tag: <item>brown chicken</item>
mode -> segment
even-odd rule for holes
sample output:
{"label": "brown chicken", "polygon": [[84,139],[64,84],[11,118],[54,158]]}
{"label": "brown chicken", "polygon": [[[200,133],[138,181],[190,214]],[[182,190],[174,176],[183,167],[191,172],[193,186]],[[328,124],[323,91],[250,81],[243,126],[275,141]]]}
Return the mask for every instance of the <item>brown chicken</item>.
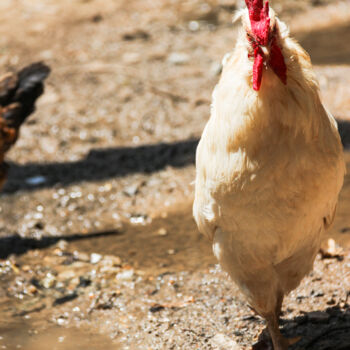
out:
{"label": "brown chicken", "polygon": [[322,104],[320,100],[317,81],[308,55],[297,42],[290,38],[287,27],[262,0],[245,0],[248,8],[238,13],[243,25],[234,51],[225,58],[221,79],[214,91],[210,118],[204,130],[197,149],[196,164],[195,199],[193,213],[199,229],[212,241],[214,253],[223,268],[227,271],[246,297],[252,308],[265,319],[275,350],[286,350],[296,339],[286,339],[281,335],[278,322],[284,296],[297,287],[302,279],[312,268],[315,257],[325,237],[325,232],[333,222],[339,193],[342,186],[345,169],[342,147],[335,120]]}
{"label": "brown chicken", "polygon": [[44,81],[48,76],[51,68],[40,62],[29,65],[17,73],[8,73],[0,78],[0,190],[6,179],[8,166],[4,161],[5,154],[18,139],[20,127],[29,115],[34,112],[36,100],[44,92]]}

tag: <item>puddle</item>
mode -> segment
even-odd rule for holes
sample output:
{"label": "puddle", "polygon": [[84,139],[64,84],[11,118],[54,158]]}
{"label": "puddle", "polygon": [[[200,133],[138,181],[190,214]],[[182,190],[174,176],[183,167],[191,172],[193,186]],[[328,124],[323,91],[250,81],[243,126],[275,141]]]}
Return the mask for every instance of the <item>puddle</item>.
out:
{"label": "puddle", "polygon": [[90,350],[116,350],[120,348],[115,344],[110,339],[99,334],[95,334],[89,330],[79,329],[73,327],[67,328],[53,325],[52,321],[44,316],[50,316],[48,310],[41,313],[39,318],[39,314],[34,314],[31,316],[22,317],[19,315],[14,317],[13,310],[16,309],[15,304],[12,300],[5,298],[0,303],[1,320],[0,321],[0,349],[4,349],[13,350],[17,349],[32,350]]}
{"label": "puddle", "polygon": [[85,349],[94,350],[113,350],[118,349],[117,345],[112,344],[112,342],[102,336],[97,334],[93,334],[72,328],[63,328],[57,327],[45,328],[41,330],[38,330],[30,323],[17,322],[19,323],[0,324],[0,332],[1,336],[0,343],[0,348],[12,350],[16,349],[35,350],[87,350]]}
{"label": "puddle", "polygon": [[89,253],[97,253],[105,255],[117,255],[124,261],[128,261],[133,266],[140,269],[155,273],[160,273],[165,270],[178,271],[192,271],[202,269],[216,263],[212,250],[210,242],[202,235],[197,230],[192,214],[191,202],[167,214],[167,217],[154,219],[151,224],[145,225],[132,225],[126,226],[122,233],[118,235],[114,235],[101,238],[98,237],[87,240],[78,241],[70,244],[70,248]]}

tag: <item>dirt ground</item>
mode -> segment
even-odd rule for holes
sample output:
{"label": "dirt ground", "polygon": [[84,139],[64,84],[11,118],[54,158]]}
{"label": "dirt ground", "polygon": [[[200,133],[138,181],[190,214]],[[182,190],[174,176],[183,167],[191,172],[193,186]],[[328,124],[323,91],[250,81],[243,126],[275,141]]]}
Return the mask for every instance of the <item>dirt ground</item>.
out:
{"label": "dirt ground", "polygon": [[[51,66],[52,72],[36,111],[22,129],[20,138],[8,156],[10,167],[9,178],[0,198],[0,349],[58,350],[83,349],[249,349],[265,325],[250,309],[237,289],[217,265],[208,242],[198,233],[191,215],[191,204],[193,199],[194,157],[196,146],[209,114],[211,93],[219,77],[221,57],[233,48],[239,24],[231,24],[232,13],[244,2],[237,0],[178,1],[174,0],[2,0],[0,4],[0,62],[1,70],[14,69],[41,59]],[[350,177],[346,176],[336,220],[330,233],[344,248],[342,257],[316,261],[314,271],[285,300],[281,331],[288,336],[303,336],[294,349],[319,350],[350,350]],[[290,26],[293,34],[310,53],[319,79],[322,97],[327,107],[338,118],[349,171],[350,157],[347,148],[350,144],[350,1],[312,0],[274,0],[272,6]]]}

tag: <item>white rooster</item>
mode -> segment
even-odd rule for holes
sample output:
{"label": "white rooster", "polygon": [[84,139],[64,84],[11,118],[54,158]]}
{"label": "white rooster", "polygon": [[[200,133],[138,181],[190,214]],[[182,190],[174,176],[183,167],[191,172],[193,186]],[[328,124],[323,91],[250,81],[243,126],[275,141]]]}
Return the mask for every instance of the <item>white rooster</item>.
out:
{"label": "white rooster", "polygon": [[297,287],[304,276],[311,270],[325,232],[333,221],[339,192],[342,186],[345,169],[342,147],[336,122],[320,101],[318,84],[308,55],[297,42],[290,38],[287,28],[263,0],[246,0],[247,7],[236,16],[242,20],[243,28],[240,32],[235,49],[225,61],[221,78],[213,93],[211,116],[205,128],[197,149],[196,164],[195,198],[193,211],[199,230],[212,241],[214,253],[223,269],[227,271],[246,297],[253,309],[265,319],[275,350],[286,350],[294,340],[285,338],[280,334],[278,321],[284,296]]}

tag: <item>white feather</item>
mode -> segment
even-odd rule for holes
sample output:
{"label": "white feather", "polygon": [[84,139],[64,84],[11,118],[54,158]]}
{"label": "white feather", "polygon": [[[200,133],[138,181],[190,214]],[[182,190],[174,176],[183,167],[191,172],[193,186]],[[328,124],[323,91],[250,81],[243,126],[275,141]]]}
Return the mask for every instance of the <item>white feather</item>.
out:
{"label": "white feather", "polygon": [[[213,241],[214,252],[222,266],[241,288],[258,312],[270,312],[278,291],[286,293],[297,286],[302,278],[311,268],[325,229],[325,218],[332,218],[342,184],[345,170],[340,139],[334,118],[327,112],[320,101],[317,82],[308,55],[296,42],[289,38],[287,27],[276,19],[280,35],[278,40],[283,52],[287,66],[287,85],[285,86],[270,68],[265,68],[260,92],[252,90],[252,60],[248,56],[249,47],[244,30],[240,35],[235,49],[225,62],[221,78],[214,91],[210,118],[205,128],[197,150],[196,163],[195,198],[193,212],[200,231]],[[246,28],[248,21],[246,11],[238,13]]]}

